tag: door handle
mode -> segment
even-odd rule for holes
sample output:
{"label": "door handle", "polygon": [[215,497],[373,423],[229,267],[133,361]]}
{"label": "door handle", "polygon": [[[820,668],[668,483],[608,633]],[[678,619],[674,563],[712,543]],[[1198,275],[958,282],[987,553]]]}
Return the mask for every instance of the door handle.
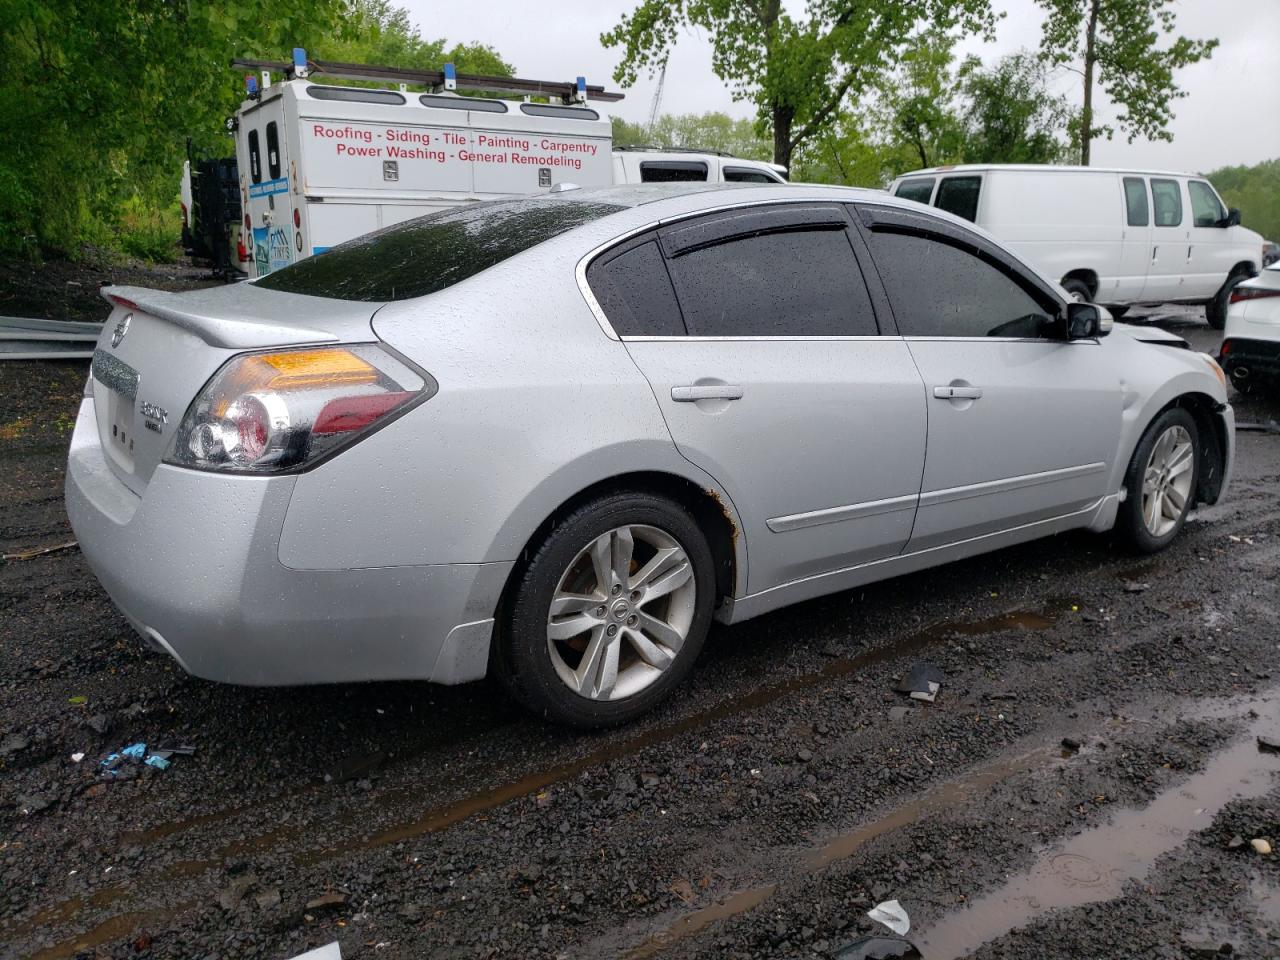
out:
{"label": "door handle", "polygon": [[1190,263],[1192,258],[1192,246],[1188,244],[1187,251],[1187,263]]}
{"label": "door handle", "polygon": [[957,400],[965,399],[976,400],[983,396],[982,388],[969,386],[948,386],[934,386],[933,391],[933,396],[938,399]]}
{"label": "door handle", "polygon": [[670,393],[672,401],[679,402],[695,402],[703,400],[736,400],[742,398],[744,390],[741,386],[726,384],[707,384],[705,385],[695,385],[673,386]]}
{"label": "door handle", "polygon": [[1158,257],[1158,244],[1157,246],[1153,246],[1151,258],[1151,263],[1156,264]]}

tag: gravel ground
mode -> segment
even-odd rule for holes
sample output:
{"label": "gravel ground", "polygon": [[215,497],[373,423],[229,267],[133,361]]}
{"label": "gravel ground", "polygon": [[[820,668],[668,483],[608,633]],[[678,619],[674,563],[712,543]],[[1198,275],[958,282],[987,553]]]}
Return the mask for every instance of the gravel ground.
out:
{"label": "gravel ground", "polygon": [[[279,690],[232,688],[193,679],[136,640],[73,548],[0,566],[0,954],[26,957],[288,957],[337,939],[344,957],[828,957],[875,926],[864,914],[877,901],[899,899],[926,958],[1211,957],[1225,943],[1237,956],[1280,957],[1280,861],[1252,849],[1256,837],[1280,844],[1280,756],[1258,752],[1255,736],[1280,736],[1277,618],[1280,613],[1280,435],[1241,431],[1230,501],[1201,511],[1173,547],[1156,558],[1134,559],[1095,535],[1071,534],[808,603],[714,634],[690,680],[654,714],[625,729],[587,736],[532,722],[490,685],[374,684]],[[0,364],[0,553],[70,541],[60,494],[66,441],[85,363]],[[95,772],[99,758],[135,740],[195,745],[168,768],[108,782]],[[892,692],[897,677],[924,659],[946,671],[938,701],[918,704]],[[1168,310],[1150,316],[1210,350],[1215,336],[1196,315]],[[1275,401],[1239,397],[1238,419],[1261,423],[1280,414]]]}

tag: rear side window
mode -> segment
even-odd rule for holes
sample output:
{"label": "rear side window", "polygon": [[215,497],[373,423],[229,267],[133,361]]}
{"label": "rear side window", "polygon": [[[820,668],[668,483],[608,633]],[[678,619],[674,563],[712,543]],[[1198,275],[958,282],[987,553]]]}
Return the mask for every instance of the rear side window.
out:
{"label": "rear side window", "polygon": [[707,246],[696,247],[670,259],[668,264],[689,333],[696,336],[750,337],[755,336],[874,336],[878,333],[866,287],[843,228],[791,230],[744,236]]}
{"label": "rear side window", "polygon": [[276,121],[271,121],[266,126],[266,139],[269,179],[274,180],[281,177],[281,161],[279,147],[278,127]]}
{"label": "rear side window", "polygon": [[650,161],[641,163],[641,183],[660,182],[705,182],[708,178],[708,168],[704,162],[690,161]]}
{"label": "rear side window", "polygon": [[934,205],[938,208],[972,222],[976,221],[981,182],[981,177],[949,177],[942,179]]}
{"label": "rear side window", "polygon": [[1177,181],[1153,178],[1150,182],[1154,209],[1156,226],[1179,226],[1182,221],[1182,203],[1180,187]]}
{"label": "rear side window", "polygon": [[1037,337],[1048,319],[1047,312],[1026,290],[1000,269],[974,255],[948,243],[918,235],[876,230],[870,235],[873,257],[891,303],[899,330],[906,337]]}
{"label": "rear side window", "polygon": [[1140,178],[1127,177],[1123,180],[1127,213],[1127,225],[1132,226],[1146,226],[1150,224],[1147,191],[1144,180]]}
{"label": "rear side window", "polygon": [[931,198],[935,181],[933,177],[913,178],[904,180],[897,188],[894,194],[898,197],[922,203],[927,205]]}
{"label": "rear side window", "polygon": [[779,178],[768,175],[762,171],[748,168],[725,167],[722,172],[724,181],[729,182],[763,183],[770,184],[780,182]]}
{"label": "rear side window", "polygon": [[404,222],[363,236],[269,274],[255,282],[261,288],[335,299],[374,302],[402,300],[438,292],[569,230],[625,209],[617,204],[540,198],[511,201],[499,201],[455,208]]}
{"label": "rear side window", "polygon": [[594,295],[616,332],[622,336],[684,336],[686,331],[661,251],[656,240],[650,240],[611,257],[607,255],[594,262],[588,270],[588,282]]}
{"label": "rear side window", "polygon": [[1226,217],[1226,212],[1223,208],[1220,200],[1208,183],[1201,181],[1188,181],[1188,189],[1191,203],[1194,225],[1198,227],[1211,227],[1215,226]]}
{"label": "rear side window", "polygon": [[254,129],[248,132],[248,144],[251,182],[256,185],[262,181],[262,172],[259,131]]}

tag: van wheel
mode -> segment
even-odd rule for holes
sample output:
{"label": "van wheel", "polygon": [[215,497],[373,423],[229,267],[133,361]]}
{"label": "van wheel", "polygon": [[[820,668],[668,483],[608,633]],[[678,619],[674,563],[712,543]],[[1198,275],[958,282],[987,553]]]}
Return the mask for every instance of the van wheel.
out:
{"label": "van wheel", "polygon": [[1116,533],[1129,546],[1139,553],[1153,553],[1163,549],[1172,541],[1182,527],[1191,508],[1197,483],[1200,445],[1196,423],[1191,414],[1182,408],[1174,407],[1165,411],[1147,428],[1138,444],[1125,476],[1126,497],[1117,516]]}
{"label": "van wheel", "polygon": [[646,492],[628,491],[606,495],[584,504],[557,524],[538,547],[515,588],[498,641],[500,648],[492,663],[505,686],[518,700],[542,717],[581,728],[605,727],[634,719],[664,698],[688,674],[709,630],[715,597],[714,560],[705,536],[689,512],[673,501]]}
{"label": "van wheel", "polygon": [[1081,302],[1088,302],[1092,299],[1092,294],[1087,283],[1081,279],[1073,277],[1066,280],[1062,283],[1063,287],[1073,300]]}
{"label": "van wheel", "polygon": [[1205,305],[1206,318],[1211,328],[1218,330],[1224,330],[1231,295],[1237,285],[1249,278],[1249,273],[1241,270],[1232,273],[1212,300],[1208,301]]}

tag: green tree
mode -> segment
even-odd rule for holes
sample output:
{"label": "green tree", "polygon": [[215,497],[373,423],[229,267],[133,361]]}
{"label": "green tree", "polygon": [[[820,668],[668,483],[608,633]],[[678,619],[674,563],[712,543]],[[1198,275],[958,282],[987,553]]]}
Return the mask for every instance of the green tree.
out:
{"label": "green tree", "polygon": [[759,135],[753,122],[746,118],[735,119],[722,112],[709,112],[702,114],[662,114],[651,128],[617,118],[613,118],[613,141],[615,146],[647,146],[712,151],[749,159],[769,160],[772,146]]}
{"label": "green tree", "polygon": [[1022,163],[1041,164],[1069,162],[1075,156],[1079,127],[1078,112],[1062,97],[1049,93],[1044,63],[1030,53],[1018,52],[1002,58],[989,68],[985,68],[977,57],[971,56],[961,66],[958,73],[960,97],[964,104],[961,119],[963,130],[962,160],[968,163]]}
{"label": "green tree", "polygon": [[964,131],[955,105],[956,81],[951,70],[955,37],[946,31],[931,29],[918,35],[911,45],[903,52],[898,69],[881,84],[880,107],[890,140],[908,147],[914,156],[913,166],[928,167],[959,160],[964,146]]}
{"label": "green tree", "polygon": [[1099,85],[1120,110],[1114,121],[1131,143],[1138,137],[1169,141],[1173,101],[1187,95],[1174,81],[1174,71],[1209,57],[1218,43],[1217,39],[1193,40],[1179,35],[1166,45],[1159,45],[1160,35],[1172,36],[1177,24],[1172,0],[1036,0],[1047,12],[1042,38],[1042,53],[1054,65],[1071,65],[1083,75],[1083,102],[1080,121],[1080,163],[1089,165],[1092,139],[1101,136],[1111,139],[1116,129],[1096,121],[1093,99],[1095,85]]}
{"label": "green tree", "polygon": [[1217,189],[1228,206],[1240,209],[1242,224],[1261,233],[1266,239],[1280,242],[1280,157],[1250,166],[1229,166],[1209,173],[1207,177]]}
{"label": "green tree", "polygon": [[645,0],[600,39],[606,46],[622,48],[622,59],[613,77],[623,85],[633,84],[642,71],[652,74],[664,64],[682,28],[691,26],[708,32],[713,48],[712,67],[737,99],[754,103],[762,127],[772,135],[774,161],[789,167],[795,150],[833,124],[843,104],[873,89],[912,41],[918,22],[929,22],[942,31],[957,29],[990,35],[996,19],[987,0],[807,0],[803,16],[794,19],[777,0]]}

